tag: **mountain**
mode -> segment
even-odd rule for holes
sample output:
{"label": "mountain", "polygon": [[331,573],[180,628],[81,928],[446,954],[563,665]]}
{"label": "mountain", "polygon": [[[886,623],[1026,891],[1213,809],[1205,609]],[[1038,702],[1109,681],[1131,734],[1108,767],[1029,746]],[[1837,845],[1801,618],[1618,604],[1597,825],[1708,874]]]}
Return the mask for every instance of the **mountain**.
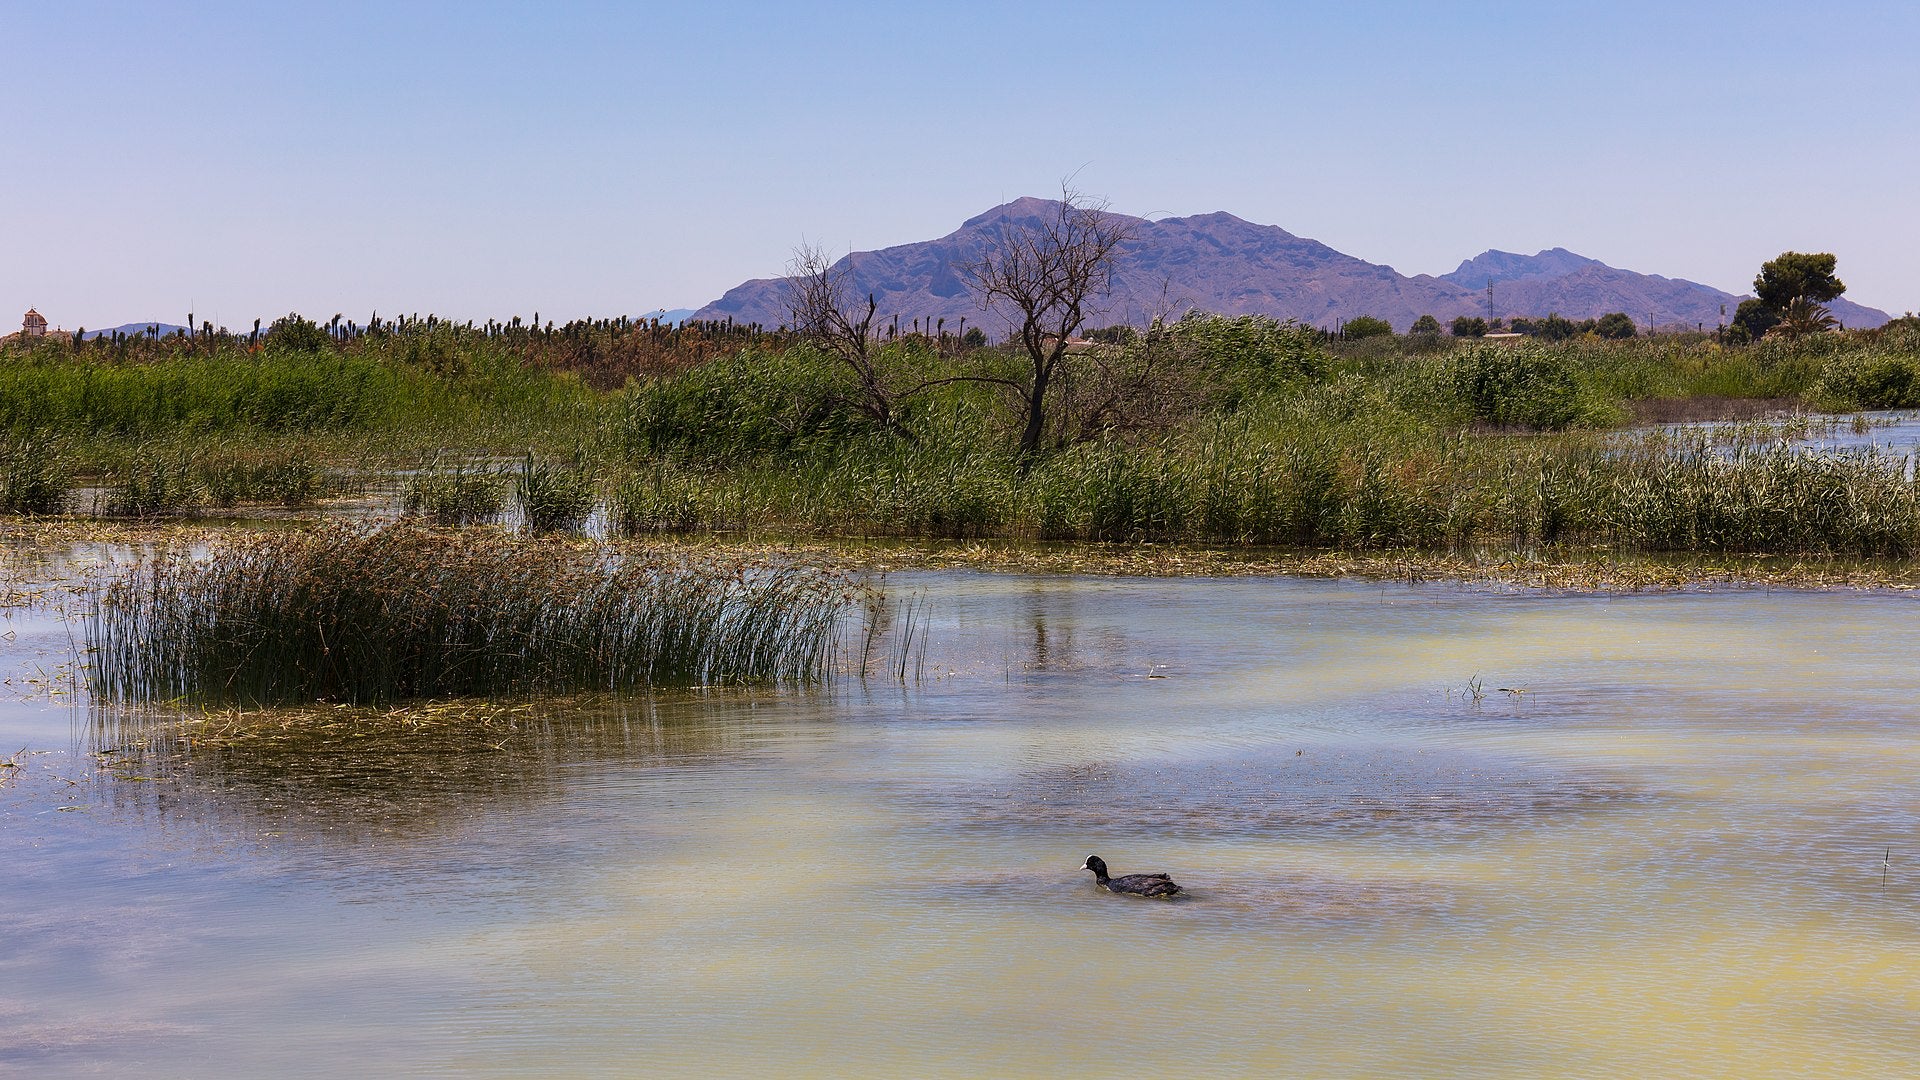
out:
{"label": "mountain", "polygon": [[[1458,315],[1488,315],[1487,284],[1493,285],[1493,313],[1501,317],[1560,314],[1577,320],[1623,310],[1642,325],[1718,325],[1743,297],[1693,282],[1621,270],[1557,247],[1531,256],[1491,250],[1464,262],[1452,274],[1406,276],[1281,229],[1220,213],[1151,220],[1121,216],[1134,233],[1116,254],[1113,287],[1088,325],[1143,324],[1156,315],[1194,308],[1226,314],[1264,314],[1329,328],[1362,314],[1385,319],[1404,332],[1423,313],[1447,321]],[[1033,223],[1058,212],[1057,202],[1024,197],[978,215],[940,239],[851,254],[835,266],[850,267],[853,292],[873,295],[879,307],[876,322],[897,320],[904,332],[917,319],[957,331],[963,319],[999,338],[1010,326],[1004,314],[982,310],[966,286],[960,269],[986,251],[1003,229]],[[779,325],[789,321],[783,278],[746,281],[694,313],[693,318]],[[1836,317],[1849,327],[1879,326],[1888,315],[1841,299],[1831,306]]]}
{"label": "mountain", "polygon": [[157,335],[163,337],[186,330],[184,326],[161,322],[129,323],[115,327],[101,330],[87,330],[84,336],[88,339],[120,333],[130,336],[145,336],[151,328],[157,328]]}
{"label": "mountain", "polygon": [[1496,250],[1489,250],[1476,257],[1463,261],[1457,269],[1441,278],[1469,289],[1484,290],[1488,285],[1519,280],[1559,277],[1582,269],[1588,266],[1604,265],[1594,260],[1557,247],[1528,256]]}

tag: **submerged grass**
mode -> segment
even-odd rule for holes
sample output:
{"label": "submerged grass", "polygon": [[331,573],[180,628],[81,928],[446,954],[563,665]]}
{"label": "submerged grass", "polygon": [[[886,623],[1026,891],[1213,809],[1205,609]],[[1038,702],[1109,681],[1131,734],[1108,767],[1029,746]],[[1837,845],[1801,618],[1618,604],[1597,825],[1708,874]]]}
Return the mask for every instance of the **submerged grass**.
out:
{"label": "submerged grass", "polygon": [[620,692],[649,686],[822,679],[831,669],[843,617],[859,593],[847,577],[815,569],[713,553],[697,558],[669,558],[549,540],[519,539],[493,532],[450,534],[404,525],[371,530],[336,527],[224,539],[205,555],[176,551],[147,558],[105,588],[88,629],[90,690],[105,700],[186,699],[266,704],[322,700],[369,703],[421,698],[596,690]]}

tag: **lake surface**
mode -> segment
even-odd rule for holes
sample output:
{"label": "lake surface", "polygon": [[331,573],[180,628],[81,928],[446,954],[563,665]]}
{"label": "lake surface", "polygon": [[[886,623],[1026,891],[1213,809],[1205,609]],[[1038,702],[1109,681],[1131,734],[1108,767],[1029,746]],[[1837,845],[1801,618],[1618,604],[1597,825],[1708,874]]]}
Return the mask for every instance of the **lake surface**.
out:
{"label": "lake surface", "polygon": [[[70,655],[69,625],[34,607],[1,618],[0,754],[28,748],[0,787],[0,1072],[28,1076],[1035,1076],[1114,1068],[1197,1076],[1894,1076],[1920,1062],[1920,689],[1914,598],[1884,593],[1725,592],[1607,598],[1287,579],[1154,580],[931,573],[890,576],[889,590],[919,598],[929,645],[892,676],[812,691],[680,693],[604,707],[527,710],[510,730],[130,755],[114,721],[28,681]],[[1173,904],[1101,893],[1079,866],[1095,853],[1120,872],[1169,871],[1190,893]]]}

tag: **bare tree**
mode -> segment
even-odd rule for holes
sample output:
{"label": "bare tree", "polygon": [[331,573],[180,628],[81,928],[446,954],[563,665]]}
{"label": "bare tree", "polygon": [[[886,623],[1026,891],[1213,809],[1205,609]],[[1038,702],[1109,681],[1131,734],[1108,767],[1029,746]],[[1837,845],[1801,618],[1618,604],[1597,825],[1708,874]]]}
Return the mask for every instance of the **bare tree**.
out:
{"label": "bare tree", "polygon": [[863,306],[851,296],[852,257],[837,265],[825,248],[802,243],[787,268],[788,304],[794,329],[806,341],[840,361],[852,373],[856,387],[854,404],[874,421],[897,434],[906,435],[897,416],[898,395],[891,390],[875,359],[870,328],[878,305],[870,293]]}
{"label": "bare tree", "polygon": [[1093,312],[1089,304],[1111,290],[1113,264],[1119,246],[1131,237],[1131,220],[1107,212],[1106,205],[1064,185],[1060,201],[1037,221],[1005,223],[996,242],[976,261],[963,268],[966,279],[984,307],[998,307],[1009,316],[1014,336],[1028,363],[1023,378],[1006,382],[1018,395],[1025,415],[1019,452],[1028,461],[1039,447],[1047,422],[1048,393],[1067,353],[1069,340]]}

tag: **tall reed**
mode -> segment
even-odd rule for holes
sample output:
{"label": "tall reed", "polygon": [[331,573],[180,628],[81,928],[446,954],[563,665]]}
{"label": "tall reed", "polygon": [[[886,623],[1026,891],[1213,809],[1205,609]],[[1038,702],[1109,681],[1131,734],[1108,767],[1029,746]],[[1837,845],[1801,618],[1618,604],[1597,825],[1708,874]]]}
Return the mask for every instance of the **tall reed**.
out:
{"label": "tall reed", "polygon": [[591,690],[622,691],[649,686],[824,678],[831,669],[842,621],[860,592],[841,575],[788,564],[754,562],[722,555],[667,559],[549,540],[518,539],[492,532],[451,535],[402,524],[374,530],[339,527],[230,539],[203,555],[180,552],[152,556],[104,588],[88,630],[90,689],[101,700],[182,699],[263,703],[323,700],[374,703],[399,699]]}
{"label": "tall reed", "polygon": [[599,481],[584,456],[576,455],[570,463],[542,460],[529,450],[523,461],[515,486],[515,498],[527,531],[536,534],[579,530],[597,506]]}
{"label": "tall reed", "polygon": [[0,512],[20,514],[56,514],[65,511],[70,503],[71,470],[59,445],[49,438],[29,436],[18,438],[0,438]]}
{"label": "tall reed", "polygon": [[493,521],[501,512],[504,502],[501,477],[492,469],[481,467],[470,470],[459,462],[448,468],[442,467],[437,459],[410,475],[405,488],[403,504],[406,513],[423,517],[434,524],[444,526],[481,524]]}

